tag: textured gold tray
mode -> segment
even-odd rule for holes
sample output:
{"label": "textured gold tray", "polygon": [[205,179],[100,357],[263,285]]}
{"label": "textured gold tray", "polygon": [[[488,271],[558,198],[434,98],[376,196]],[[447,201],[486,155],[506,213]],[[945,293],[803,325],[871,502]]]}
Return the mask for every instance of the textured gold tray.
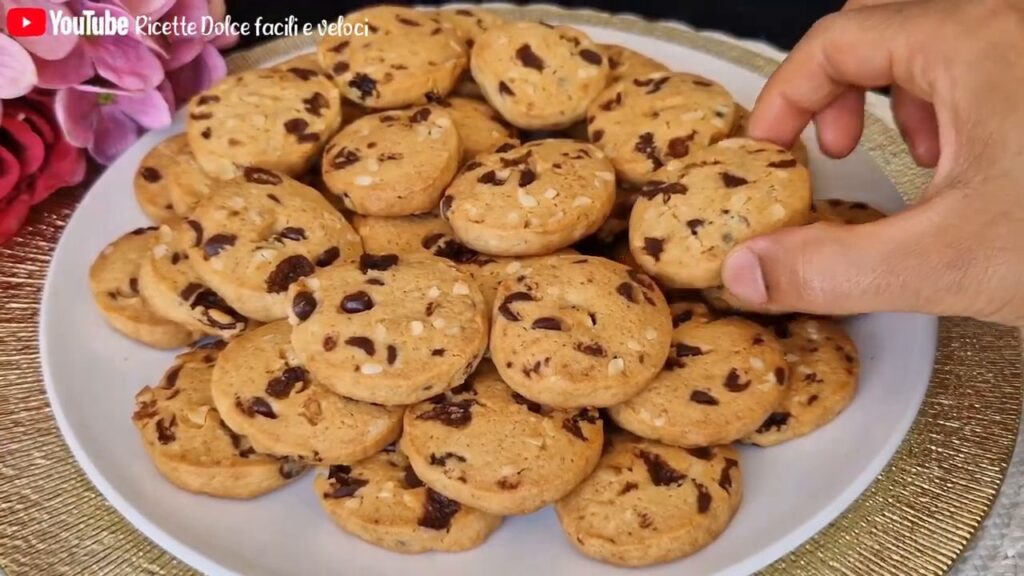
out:
{"label": "textured gold tray", "polygon": [[[917,419],[894,458],[864,494],[828,527],[761,573],[771,575],[940,575],[950,568],[984,520],[1001,485],[1015,445],[1022,399],[1021,341],[1017,330],[964,319],[950,318],[940,320],[938,350],[931,385]],[[194,574],[193,570],[149,541],[111,507],[84,476],[59,435],[43,388],[38,345],[38,309],[52,252],[84,189],[59,193],[43,204],[17,238],[0,248],[0,564],[11,576],[65,574]],[[736,44],[673,26],[625,16],[543,6],[499,9],[518,19],[546,19],[622,30],[701,50],[765,76],[778,64]],[[864,144],[907,200],[916,198],[929,176],[911,163],[897,134],[875,117],[868,117]],[[255,67],[311,45],[311,38],[285,38],[230,57],[232,72]]]}

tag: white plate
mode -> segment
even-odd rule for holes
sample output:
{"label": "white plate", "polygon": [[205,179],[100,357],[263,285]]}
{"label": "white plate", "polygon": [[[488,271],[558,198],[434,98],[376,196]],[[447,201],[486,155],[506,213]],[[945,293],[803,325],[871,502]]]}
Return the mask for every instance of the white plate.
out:
{"label": "white plate", "polygon": [[[181,113],[171,129],[147,135],[104,173],[74,214],[54,255],[42,302],[40,344],[46,387],[58,425],[78,462],[106,498],[133,524],[166,550],[205,573],[259,575],[282,574],[487,574],[556,573],[599,575],[624,571],[583,558],[565,539],[550,508],[526,517],[511,518],[484,546],[464,554],[404,556],[375,548],[338,530],[321,510],[311,488],[312,474],[282,490],[250,502],[234,502],[190,494],[174,488],[158,474],[146,456],[131,420],[134,393],[145,384],[153,384],[172,361],[172,353],[155,351],[129,341],[108,328],[92,302],[87,282],[89,265],[105,244],[123,232],[147,223],[132,197],[132,175],[144,153],[165,137],[184,128]],[[742,448],[745,502],[722,538],[690,558],[644,572],[652,574],[736,575],[752,573],[793,549],[836,517],[867,487],[892,456],[912,422],[927,387],[935,351],[936,319],[911,314],[879,314],[850,319],[846,324],[860,349],[863,366],[859,396],[834,423],[808,437],[771,449]],[[612,30],[584,27],[596,40],[630,46],[678,69],[702,73],[721,82],[743,103],[750,106],[765,80],[749,71],[706,54],[650,38]],[[863,150],[840,162],[822,158],[808,133],[815,189],[819,196],[866,200],[890,212],[904,206],[893,185]]]}

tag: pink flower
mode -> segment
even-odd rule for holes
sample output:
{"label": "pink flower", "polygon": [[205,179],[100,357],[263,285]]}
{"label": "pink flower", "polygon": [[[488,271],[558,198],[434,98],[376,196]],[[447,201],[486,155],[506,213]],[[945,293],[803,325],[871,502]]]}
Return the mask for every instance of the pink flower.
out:
{"label": "pink flower", "polygon": [[31,206],[38,203],[60,188],[79,183],[85,175],[86,161],[84,152],[67,141],[60,132],[54,116],[52,96],[35,93],[6,103],[0,122],[0,244],[11,238],[24,222]]}

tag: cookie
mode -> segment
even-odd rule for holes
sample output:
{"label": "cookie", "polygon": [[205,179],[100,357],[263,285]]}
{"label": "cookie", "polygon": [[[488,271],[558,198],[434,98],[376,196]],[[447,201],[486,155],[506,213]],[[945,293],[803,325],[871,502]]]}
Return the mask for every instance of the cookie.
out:
{"label": "cookie", "polygon": [[507,151],[480,156],[466,164],[446,191],[441,203],[441,214],[451,225],[456,235],[464,244],[483,253],[504,256],[524,256],[548,254],[572,244],[597,230],[611,211],[615,198],[615,180],[613,168],[601,152],[591,145],[565,140],[544,140],[530,143]]}
{"label": "cookie", "polygon": [[755,432],[746,437],[745,441],[762,446],[772,446],[810,433],[830,422],[851,403],[856,393],[859,374],[859,358],[856,345],[837,322],[825,318],[798,316],[776,328],[790,367],[790,380],[788,389],[781,401]]}
{"label": "cookie", "polygon": [[132,419],[140,434],[147,453],[160,473],[173,484],[188,491],[228,498],[252,498],[279,488],[305,471],[305,465],[292,459],[280,459],[255,452],[246,438],[235,433],[223,423],[211,397],[210,384],[218,354],[217,348],[201,348],[180,355],[156,387],[145,386],[135,397],[135,410]]}
{"label": "cookie", "polygon": [[451,117],[444,109],[436,106],[425,106],[407,110],[385,112],[364,117],[343,128],[324,150],[321,169],[324,183],[332,193],[341,197],[346,207],[356,213],[377,216],[400,216],[423,213],[436,209],[442,193],[457,171],[462,156],[459,137]]}
{"label": "cookie", "polygon": [[717,83],[701,76],[683,73],[656,73],[651,75],[624,80],[609,86],[590,104],[587,114],[590,140],[604,151],[612,161],[620,177],[632,183],[642,183],[651,178],[654,172],[672,162],[685,161],[690,154],[730,135],[735,119],[735,105],[729,92]]}
{"label": "cookie", "polygon": [[159,194],[167,199],[164,210],[170,205],[170,216],[157,221],[165,224],[179,216],[184,217],[189,215],[200,200],[204,198],[218,185],[218,181],[206,174],[197,162],[190,149],[187,135],[182,132],[163,141],[148,152],[142,161],[134,179],[134,186],[141,205],[143,196]]}
{"label": "cookie", "polygon": [[194,332],[229,339],[250,327],[252,322],[232,307],[216,292],[204,284],[193,268],[187,250],[187,225],[181,220],[172,225],[161,225],[158,234],[158,241],[143,260],[139,271],[138,284],[139,291],[148,306],[159,315],[176,322]]}
{"label": "cookie", "polygon": [[476,38],[470,63],[472,75],[488,102],[511,124],[527,130],[555,130],[565,128],[585,117],[588,104],[606,87],[609,73],[608,63],[598,46],[583,32],[567,26],[553,26],[531,22],[515,22],[492,28]]}
{"label": "cookie", "polygon": [[178,216],[174,209],[167,183],[165,170],[159,169],[172,163],[174,154],[167,153],[171,147],[170,142],[176,138],[172,137],[152,149],[143,159],[133,179],[133,187],[137,203],[147,218],[152,222],[159,224],[175,220]]}
{"label": "cookie", "polygon": [[137,229],[122,236],[104,248],[90,268],[89,281],[91,292],[99,310],[110,325],[127,337],[157,348],[170,349],[185,346],[197,339],[199,335],[175,322],[158,315],[144,300],[139,291],[139,276],[141,265],[158,241],[157,227]]}
{"label": "cookie", "polygon": [[743,488],[738,453],[730,446],[687,449],[672,447],[620,433],[613,436],[594,473],[570,494],[554,506],[560,522],[570,542],[586,556],[621,566],[644,566],[669,561],[693,554],[711,543],[725,530],[742,502]]}
{"label": "cookie", "polygon": [[669,305],[674,330],[684,323],[692,321],[707,322],[718,318],[715,313],[701,298],[701,291],[682,289],[668,289],[663,292]]}
{"label": "cookie", "polygon": [[804,224],[810,215],[811,190],[809,172],[784,149],[766,142],[738,138],[723,141],[690,155],[678,169],[670,164],[644,186],[631,214],[629,229],[630,249],[640,266],[665,286],[684,288],[705,288],[721,285],[721,265],[731,249],[747,239],[786,227]]}
{"label": "cookie", "polygon": [[231,341],[222,352],[212,379],[213,399],[222,417],[231,429],[248,437],[254,448],[263,453],[301,458],[306,461],[331,464],[353,463],[376,453],[397,439],[401,431],[403,408],[378,406],[349,399],[335,394],[319,383],[299,361],[290,343],[292,327],[282,320],[265,325]]}
{"label": "cookie", "polygon": [[467,51],[472,50],[478,37],[489,30],[507,23],[505,19],[495,13],[484,9],[467,7],[439,9],[436,13],[444,27],[453,30],[466,46]]}
{"label": "cookie", "polygon": [[416,475],[404,455],[396,451],[385,451],[350,466],[346,465],[332,465],[316,478],[314,488],[326,512],[341,529],[371,544],[399,553],[418,553],[430,551],[456,552],[472,549],[482,544],[501,524],[503,518],[464,506],[425,486]]}
{"label": "cookie", "polygon": [[[733,130],[729,137],[747,137],[749,117],[751,113],[747,108],[737,103],[736,106],[736,117]],[[809,166],[809,155],[806,145],[801,138],[797,138],[792,147],[791,146],[790,152],[798,162],[805,166]]]}
{"label": "cookie", "polygon": [[349,224],[317,191],[281,174],[257,168],[246,168],[241,177],[222,183],[215,193],[199,204],[186,224],[187,252],[192,266],[206,285],[222,296],[233,307],[247,317],[264,322],[284,318],[288,307],[286,292],[289,285],[301,277],[311,275],[316,269],[340,262],[353,262],[361,253],[361,241]]}
{"label": "cookie", "polygon": [[440,99],[435,103],[444,108],[451,115],[462,146],[462,160],[460,165],[482,154],[492,152],[503,146],[519,146],[515,130],[505,124],[496,111],[484,102],[476,99],[460,97],[453,97],[446,99]]}
{"label": "cookie", "polygon": [[361,238],[365,252],[375,254],[431,254],[433,245],[432,238],[448,237],[451,233],[451,227],[438,214],[428,213],[401,217],[388,217],[353,215],[351,221],[354,228]]}
{"label": "cookie", "polygon": [[479,362],[487,345],[488,313],[479,290],[471,280],[444,261],[433,257],[389,254],[380,255],[364,254],[357,266],[338,266],[322,270],[312,277],[296,283],[289,292],[291,307],[289,319],[295,326],[291,339],[297,355],[315,378],[337,393],[354,399],[388,405],[412,404],[433,396],[462,383]]}
{"label": "cookie", "polygon": [[670,73],[670,68],[655,60],[624,46],[612,44],[602,44],[598,45],[607,58],[609,66],[609,84],[615,83],[621,80],[647,76],[657,73]]}
{"label": "cookie", "polygon": [[316,51],[310,51],[298,55],[288,59],[273,66],[274,69],[282,70],[290,72],[296,75],[306,76],[321,75],[330,77],[320,64],[319,57]]}
{"label": "cookie", "polygon": [[620,426],[638,435],[673,445],[691,448],[730,443],[745,437],[760,426],[786,393],[787,368],[781,344],[766,328],[741,318],[731,317],[704,322],[688,321],[682,323],[672,332],[672,347],[663,369],[643,391],[621,404],[610,408],[607,413]]}
{"label": "cookie", "polygon": [[524,514],[532,512],[563,497],[590,474],[600,457],[603,444],[603,424],[596,409],[560,410],[540,405],[516,393],[503,382],[493,366],[486,362],[465,383],[447,393],[410,407],[406,413],[401,446],[417,474],[425,483],[446,496],[477,509],[500,515]]}
{"label": "cookie", "polygon": [[309,74],[307,70],[296,68],[291,70],[268,69],[251,70],[230,76],[190,100],[187,126],[188,142],[198,164],[210,175],[220,179],[227,179],[240,175],[242,167],[257,167],[276,171],[292,176],[302,175],[319,157],[324,146],[341,126],[340,94],[331,81],[321,74]]}
{"label": "cookie", "polygon": [[834,199],[816,199],[811,208],[810,222],[830,222],[838,224],[856,225],[869,223],[884,218],[885,214],[864,202]]}
{"label": "cookie", "polygon": [[450,92],[467,65],[468,54],[463,41],[454,30],[444,26],[436,13],[395,6],[377,6],[349,14],[344,18],[348,22],[358,23],[367,22],[370,35],[324,36],[317,46],[320,63],[326,71],[332,74],[336,85],[347,99],[372,109],[386,109],[426,103],[429,95],[445,96]]}
{"label": "cookie", "polygon": [[513,389],[535,402],[563,408],[613,406],[639,393],[659,372],[667,357],[671,331],[671,319],[666,301],[652,281],[644,274],[602,258],[567,255],[539,259],[526,271],[501,283],[496,294],[491,337],[491,356],[503,379]]}

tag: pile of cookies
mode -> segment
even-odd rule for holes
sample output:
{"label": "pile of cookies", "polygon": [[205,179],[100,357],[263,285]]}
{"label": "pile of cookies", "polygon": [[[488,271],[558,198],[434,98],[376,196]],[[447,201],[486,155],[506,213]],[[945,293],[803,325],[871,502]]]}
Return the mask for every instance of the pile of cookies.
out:
{"label": "pile of cookies", "polygon": [[122,334],[160,349],[190,346],[156,384],[137,393],[134,419],[148,453],[163,476],[188,491],[245,499],[275,490],[317,465],[315,495],[339,527],[371,543],[401,552],[468,550],[482,543],[507,515],[528,514],[552,503],[570,542],[590,557],[627,566],[677,559],[701,549],[722,533],[739,507],[743,491],[737,441],[768,447],[809,433],[833,419],[854,398],[859,366],[855,345],[835,320],[744,308],[721,284],[721,263],[730,249],[749,238],[788,226],[863,223],[882,215],[861,203],[812,200],[806,153],[743,137],[746,113],[725,88],[709,79],[670,69],[625,47],[596,44],[578,29],[531,22],[511,22],[479,9],[427,11],[383,6],[351,14],[347,20],[369,22],[370,36],[323,37],[316,51],[276,66],[232,75],[190,101],[187,132],[160,143],[142,160],[134,184],[139,204],[157,226],[131,231],[108,246],[91,267],[91,288],[102,315]]}

